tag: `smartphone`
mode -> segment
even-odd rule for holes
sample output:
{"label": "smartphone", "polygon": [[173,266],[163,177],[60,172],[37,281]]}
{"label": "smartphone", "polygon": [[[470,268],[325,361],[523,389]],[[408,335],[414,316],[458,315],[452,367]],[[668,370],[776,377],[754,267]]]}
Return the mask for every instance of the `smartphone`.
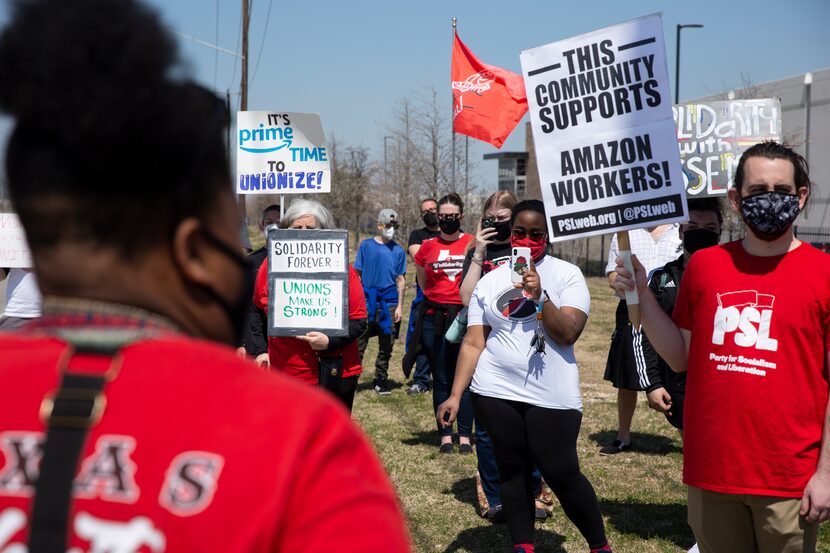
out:
{"label": "smartphone", "polygon": [[525,272],[529,269],[530,259],[530,247],[512,247],[511,264],[511,282],[516,283],[522,283]]}

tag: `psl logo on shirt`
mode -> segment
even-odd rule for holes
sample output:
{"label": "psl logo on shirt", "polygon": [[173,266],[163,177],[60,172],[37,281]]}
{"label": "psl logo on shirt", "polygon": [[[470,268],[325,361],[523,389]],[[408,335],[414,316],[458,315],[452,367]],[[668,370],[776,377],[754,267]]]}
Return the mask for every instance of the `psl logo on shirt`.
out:
{"label": "psl logo on shirt", "polygon": [[753,347],[760,350],[778,351],[778,340],[770,337],[770,330],[773,313],[774,296],[769,294],[762,294],[754,290],[742,290],[727,293],[717,294],[718,307],[714,317],[714,326],[712,338],[712,343],[716,345],[723,345],[728,334],[733,334],[732,338],[737,346],[744,347]]}

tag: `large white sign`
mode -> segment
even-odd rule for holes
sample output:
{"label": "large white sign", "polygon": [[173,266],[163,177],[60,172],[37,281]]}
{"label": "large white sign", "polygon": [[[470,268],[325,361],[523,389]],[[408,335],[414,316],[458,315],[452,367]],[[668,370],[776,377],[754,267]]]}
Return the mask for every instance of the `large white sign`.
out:
{"label": "large white sign", "polygon": [[677,105],[673,108],[675,124],[687,195],[697,197],[726,195],[736,168],[744,152],[753,145],[768,140],[781,141],[781,104],[778,98],[719,101]]}
{"label": "large white sign", "polygon": [[32,257],[25,236],[24,231],[16,214],[12,213],[0,213],[0,267],[11,268],[32,268]]}
{"label": "large white sign", "polygon": [[542,193],[549,219],[549,233],[553,242],[684,220],[686,216],[686,199],[673,118],[661,17],[652,15],[522,52],[521,62],[528,99]]}
{"label": "large white sign", "polygon": [[274,326],[280,328],[299,328],[307,332],[311,330],[342,330],[343,310],[344,280],[327,280],[287,278],[276,277],[274,281],[274,300],[271,313]]}
{"label": "large white sign", "polygon": [[267,241],[268,261],[268,335],[273,336],[301,336],[311,331],[321,331],[330,336],[343,336],[348,334],[349,287],[348,232],[344,230],[314,230],[280,229],[271,227],[268,231]]}
{"label": "large white sign", "polygon": [[237,112],[237,194],[302,194],[331,192],[331,175],[327,149],[319,114],[258,111]]}

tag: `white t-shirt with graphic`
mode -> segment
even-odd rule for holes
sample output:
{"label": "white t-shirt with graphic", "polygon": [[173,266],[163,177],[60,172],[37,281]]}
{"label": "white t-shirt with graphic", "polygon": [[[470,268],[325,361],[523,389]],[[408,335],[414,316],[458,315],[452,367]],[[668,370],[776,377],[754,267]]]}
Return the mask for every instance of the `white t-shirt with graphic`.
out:
{"label": "white t-shirt with graphic", "polygon": [[[483,276],[473,292],[468,311],[468,326],[484,325],[491,328],[485,348],[480,357],[470,388],[472,392],[485,396],[518,401],[546,408],[582,410],[578,370],[572,346],[559,346],[545,332],[546,344],[545,355],[529,354],[531,340],[537,327],[535,302],[525,297],[521,289],[513,288],[508,263]],[[536,265],[543,287],[556,307],[568,306],[576,308],[588,314],[590,309],[590,297],[588,287],[579,268],[557,258],[547,256]]]}

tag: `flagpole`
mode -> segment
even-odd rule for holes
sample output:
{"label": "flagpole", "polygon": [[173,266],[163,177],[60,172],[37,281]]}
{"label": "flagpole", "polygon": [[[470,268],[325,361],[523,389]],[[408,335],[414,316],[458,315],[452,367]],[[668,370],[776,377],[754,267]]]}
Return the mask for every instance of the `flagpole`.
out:
{"label": "flagpole", "polygon": [[[456,134],[454,130],[454,94],[451,103],[451,115],[452,137],[452,152],[451,175],[451,189],[454,193],[456,190]],[[457,32],[457,18],[453,17],[452,20],[453,42],[453,47],[454,49],[455,39]],[[452,94],[452,87],[451,90],[451,95]]]}

